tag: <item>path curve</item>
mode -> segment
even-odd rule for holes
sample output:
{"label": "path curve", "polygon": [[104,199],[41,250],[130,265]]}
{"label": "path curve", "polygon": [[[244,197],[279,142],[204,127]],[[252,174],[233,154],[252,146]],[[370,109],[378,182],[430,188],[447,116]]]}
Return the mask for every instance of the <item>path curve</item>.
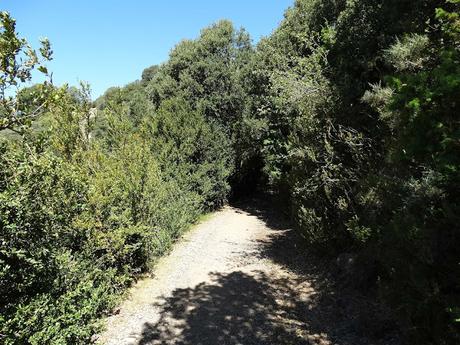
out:
{"label": "path curve", "polygon": [[[120,306],[119,313],[107,318],[107,329],[100,337],[97,343],[110,345],[179,344],[184,345],[217,344],[221,345],[252,344],[377,344],[348,330],[346,336],[334,337],[334,333],[343,333],[340,328],[349,328],[349,316],[336,316],[334,292],[318,292],[318,279],[305,273],[300,273],[290,268],[286,260],[279,260],[274,253],[277,243],[292,232],[283,222],[273,221],[263,209],[247,205],[239,208],[227,206],[187,233],[174,247],[170,255],[160,260],[152,278],[141,280],[131,289],[129,298]],[[290,249],[282,248],[283,252],[289,256]]]}

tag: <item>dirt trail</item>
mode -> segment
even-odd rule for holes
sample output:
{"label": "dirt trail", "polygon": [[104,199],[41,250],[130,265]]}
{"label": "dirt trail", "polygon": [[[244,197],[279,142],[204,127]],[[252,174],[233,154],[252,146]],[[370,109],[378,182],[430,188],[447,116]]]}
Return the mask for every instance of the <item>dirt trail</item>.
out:
{"label": "dirt trail", "polygon": [[130,298],[121,305],[119,313],[108,318],[106,331],[99,338],[99,343],[108,345],[123,344],[179,344],[183,345],[216,344],[341,344],[395,344],[394,339],[387,342],[372,340],[362,326],[363,320],[358,317],[352,307],[337,300],[335,291],[330,288],[327,280],[308,270],[297,270],[297,266],[304,264],[290,237],[295,234],[284,223],[274,219],[269,211],[257,202],[238,207],[226,207],[190,231],[175,246],[171,254],[160,261],[154,273],[154,277],[140,281],[130,290]]}

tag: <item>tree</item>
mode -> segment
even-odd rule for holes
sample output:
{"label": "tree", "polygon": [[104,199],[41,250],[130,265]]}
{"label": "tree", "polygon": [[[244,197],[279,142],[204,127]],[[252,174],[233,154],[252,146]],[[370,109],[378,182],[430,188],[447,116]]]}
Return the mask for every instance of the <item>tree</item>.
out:
{"label": "tree", "polygon": [[[44,112],[48,102],[46,93],[41,92],[45,90],[51,77],[44,63],[52,59],[52,51],[49,41],[45,38],[40,40],[41,46],[39,49],[39,54],[31,47],[25,39],[19,37],[15,29],[16,25],[15,21],[8,12],[0,12],[0,130],[9,129],[18,132],[22,132],[31,122],[34,119]],[[19,97],[18,94],[23,86],[32,79],[32,72],[35,68],[44,75],[47,79],[42,88],[37,92],[32,94],[34,101],[23,105],[23,98]],[[29,106],[33,104],[32,108]]]}
{"label": "tree", "polygon": [[144,69],[142,73],[141,80],[142,83],[146,84],[152,80],[158,71],[160,67],[157,65],[153,65],[149,67]]}

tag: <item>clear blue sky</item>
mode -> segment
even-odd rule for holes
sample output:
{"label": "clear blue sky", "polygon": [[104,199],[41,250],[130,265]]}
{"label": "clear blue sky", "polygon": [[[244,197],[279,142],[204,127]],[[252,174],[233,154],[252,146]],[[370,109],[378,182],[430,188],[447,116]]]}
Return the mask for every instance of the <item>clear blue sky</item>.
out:
{"label": "clear blue sky", "polygon": [[54,74],[53,79],[56,84],[68,83],[75,86],[79,80],[90,82],[93,92],[93,98],[99,97],[109,86],[121,86],[140,78],[141,71],[146,67],[166,61],[169,52],[181,39],[197,37],[202,28],[220,19],[229,19],[238,27],[246,28],[255,43],[263,36],[269,35],[282,19],[285,10],[293,4],[293,0],[150,0],[40,0],[6,0],[1,3],[1,10],[8,10],[17,21],[17,31],[36,48],[39,37],[49,37],[54,51],[54,61],[47,66]]}

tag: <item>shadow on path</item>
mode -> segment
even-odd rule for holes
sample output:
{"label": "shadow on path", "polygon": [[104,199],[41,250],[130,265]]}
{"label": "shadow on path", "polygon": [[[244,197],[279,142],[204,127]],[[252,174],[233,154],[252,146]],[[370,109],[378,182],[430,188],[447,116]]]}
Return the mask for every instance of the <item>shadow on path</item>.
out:
{"label": "shadow on path", "polygon": [[305,257],[305,248],[299,246],[298,234],[289,228],[289,223],[281,218],[275,216],[275,212],[267,206],[268,201],[250,200],[243,203],[232,205],[240,211],[257,217],[265,222],[271,231],[268,239],[259,240],[259,251],[254,255],[254,260],[267,259],[287,268],[291,274],[284,272],[259,271],[251,272],[236,271],[226,274],[216,272],[212,273],[210,282],[200,284],[192,288],[174,290],[172,296],[161,299],[155,306],[160,309],[160,318],[157,322],[144,324],[142,337],[138,344],[224,345],[253,344],[281,345],[286,344],[307,344],[368,345],[399,344],[397,337],[391,327],[381,323],[381,319],[375,316],[378,311],[373,303],[353,293],[339,291],[330,274],[325,273],[325,267],[314,265],[315,259]]}
{"label": "shadow on path", "polygon": [[304,319],[309,306],[299,301],[295,303],[287,303],[278,298],[286,294],[292,297],[296,296],[295,287],[295,282],[284,279],[275,279],[268,277],[262,272],[256,272],[252,275],[237,271],[226,275],[212,273],[212,283],[201,284],[192,289],[177,289],[172,297],[166,298],[162,306],[163,310],[160,321],[155,324],[146,324],[140,344],[273,344],[310,344],[307,340],[302,338],[301,334],[296,333],[297,327],[296,321]]}

